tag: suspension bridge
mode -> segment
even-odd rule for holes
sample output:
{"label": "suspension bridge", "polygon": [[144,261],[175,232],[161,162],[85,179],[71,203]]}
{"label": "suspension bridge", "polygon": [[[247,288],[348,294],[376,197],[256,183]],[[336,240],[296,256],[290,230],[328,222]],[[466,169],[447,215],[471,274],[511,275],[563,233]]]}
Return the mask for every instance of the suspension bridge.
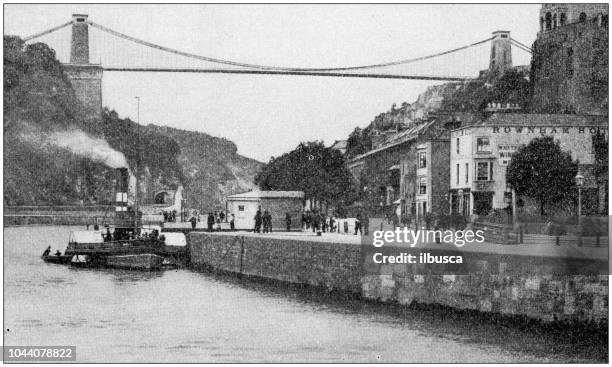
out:
{"label": "suspension bridge", "polygon": [[195,54],[160,45],[122,33],[91,21],[87,15],[74,14],[70,21],[36,34],[23,38],[28,43],[43,42],[55,50],[57,58],[66,65],[87,65],[96,66],[106,72],[160,72],[299,75],[313,76],[365,78],[404,79],[451,81],[466,81],[477,78],[483,70],[512,66],[512,51],[517,50],[531,54],[531,49],[524,44],[510,37],[510,32],[499,31],[488,37],[465,45],[423,56],[364,65],[338,66],[315,68],[307,67],[264,65]]}

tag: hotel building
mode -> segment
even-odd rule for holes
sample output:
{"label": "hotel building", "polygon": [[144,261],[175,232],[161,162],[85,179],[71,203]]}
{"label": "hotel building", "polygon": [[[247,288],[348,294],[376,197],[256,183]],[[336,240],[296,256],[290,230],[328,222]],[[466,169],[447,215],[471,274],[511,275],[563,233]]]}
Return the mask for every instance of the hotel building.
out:
{"label": "hotel building", "polygon": [[541,114],[495,113],[486,118],[463,123],[450,131],[450,208],[452,213],[468,216],[474,214],[485,215],[492,209],[506,208],[511,202],[511,190],[506,183],[506,171],[513,154],[536,137],[551,136],[559,143],[562,150],[571,152],[572,158],[578,160],[583,174],[587,176],[586,189],[595,187],[594,178],[588,175],[594,161],[593,136],[601,132],[608,136],[608,122],[605,116],[584,116],[564,114]]}

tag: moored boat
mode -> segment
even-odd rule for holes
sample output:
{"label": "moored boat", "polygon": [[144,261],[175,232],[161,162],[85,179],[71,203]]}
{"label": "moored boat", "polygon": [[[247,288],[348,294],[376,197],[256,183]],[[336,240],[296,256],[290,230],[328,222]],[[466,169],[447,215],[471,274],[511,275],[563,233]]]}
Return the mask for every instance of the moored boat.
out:
{"label": "moored boat", "polygon": [[71,262],[71,256],[61,255],[42,255],[41,257],[45,262],[63,264],[67,264]]}
{"label": "moored boat", "polygon": [[188,253],[184,234],[168,234],[169,238],[160,233],[161,227],[155,226],[143,226],[141,222],[141,212],[132,209],[128,204],[128,189],[129,173],[127,168],[118,168],[117,172],[116,189],[116,203],[113,227],[106,225],[103,231],[96,229],[92,231],[71,231],[68,245],[63,254],[58,250],[54,256],[50,256],[51,246],[46,249],[41,258],[47,262],[61,263],[84,267],[105,267],[140,270],[160,270],[165,263],[169,266],[176,266],[186,263]]}
{"label": "moored boat", "polygon": [[148,271],[161,269],[164,261],[164,258],[155,254],[145,253],[141,254],[136,254],[113,256],[106,257],[106,267],[135,270],[143,270]]}

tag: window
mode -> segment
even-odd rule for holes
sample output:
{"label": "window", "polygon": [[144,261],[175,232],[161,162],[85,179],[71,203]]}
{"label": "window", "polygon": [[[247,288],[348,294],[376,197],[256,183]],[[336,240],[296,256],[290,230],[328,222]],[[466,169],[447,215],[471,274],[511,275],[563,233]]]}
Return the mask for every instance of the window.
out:
{"label": "window", "polygon": [[553,28],[557,28],[557,16],[555,13],[553,16]]}
{"label": "window", "polygon": [[476,180],[479,181],[490,181],[492,176],[492,167],[491,162],[477,162],[476,171]]}
{"label": "window", "polygon": [[585,22],[586,20],[586,13],[582,12],[581,12],[579,16],[579,22]]}
{"label": "window", "polygon": [[420,151],[418,154],[418,167],[421,168],[426,168],[427,164],[426,159],[426,152],[424,151]]}
{"label": "window", "polygon": [[459,164],[456,164],[456,183],[458,186],[459,182]]}
{"label": "window", "polygon": [[560,18],[560,26],[562,26],[566,24],[566,15],[565,13],[561,13]]}
{"label": "window", "polygon": [[477,152],[490,152],[490,145],[489,138],[483,137],[479,137],[481,138],[477,138]]}
{"label": "window", "polygon": [[547,12],[545,16],[545,20],[546,30],[550,30],[552,25],[552,16],[550,12]]}
{"label": "window", "polygon": [[468,183],[469,181],[469,163],[465,163],[465,183]]}
{"label": "window", "polygon": [[456,138],[456,153],[459,154],[460,154],[460,139],[458,138]]}
{"label": "window", "polygon": [[426,177],[420,177],[419,180],[419,194],[422,195],[426,194],[427,192],[427,181]]}
{"label": "window", "polygon": [[239,211],[244,211],[244,205],[239,205],[238,208]]}
{"label": "window", "polygon": [[76,21],[79,22],[85,22],[85,19],[83,18],[77,18]]}

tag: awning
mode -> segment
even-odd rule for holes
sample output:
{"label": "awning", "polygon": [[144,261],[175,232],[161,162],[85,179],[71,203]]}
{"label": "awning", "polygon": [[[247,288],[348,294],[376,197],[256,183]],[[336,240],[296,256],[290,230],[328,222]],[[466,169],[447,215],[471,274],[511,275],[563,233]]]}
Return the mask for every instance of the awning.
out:
{"label": "awning", "polygon": [[399,165],[394,165],[392,166],[388,169],[389,171],[394,170],[400,170],[400,165],[398,164]]}

